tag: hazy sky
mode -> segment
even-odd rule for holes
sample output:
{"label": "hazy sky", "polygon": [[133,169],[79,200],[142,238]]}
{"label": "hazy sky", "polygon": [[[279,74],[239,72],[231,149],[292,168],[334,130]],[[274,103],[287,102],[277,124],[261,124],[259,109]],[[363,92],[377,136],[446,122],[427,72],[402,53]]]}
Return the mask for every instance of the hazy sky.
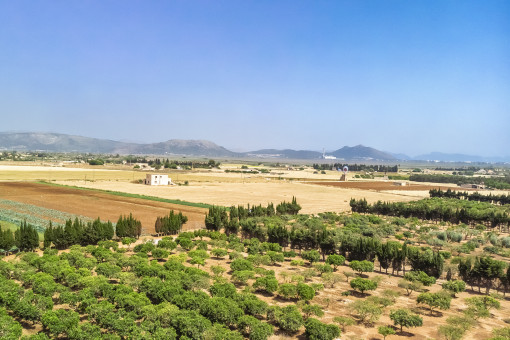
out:
{"label": "hazy sky", "polygon": [[375,1],[261,1],[168,1],[22,1],[0,0],[0,131],[32,131],[57,132],[112,139],[151,142],[173,139],[207,139],[234,150],[251,150],[270,147],[336,150],[340,146],[362,144],[383,150],[414,155],[431,151],[454,152],[490,156],[510,154],[510,1]]}

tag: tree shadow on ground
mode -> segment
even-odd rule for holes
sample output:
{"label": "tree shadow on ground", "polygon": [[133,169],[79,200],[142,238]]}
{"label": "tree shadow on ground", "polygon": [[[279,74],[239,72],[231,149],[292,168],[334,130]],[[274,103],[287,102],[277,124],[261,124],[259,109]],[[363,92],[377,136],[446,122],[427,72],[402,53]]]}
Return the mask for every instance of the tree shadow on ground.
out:
{"label": "tree shadow on ground", "polygon": [[406,337],[413,337],[414,335],[413,333],[406,331],[405,330],[401,331],[398,330],[396,333],[396,335]]}
{"label": "tree shadow on ground", "polygon": [[417,314],[419,314],[432,317],[442,317],[443,315],[443,313],[441,311],[437,310],[433,310],[431,314],[431,312],[429,308],[424,306],[416,306],[412,308],[411,307],[411,311]]}
{"label": "tree shadow on ground", "polygon": [[354,290],[350,290],[351,294],[349,295],[357,298],[365,298],[371,295],[367,293],[365,293],[359,292]]}
{"label": "tree shadow on ground", "polygon": [[281,330],[279,330],[274,333],[274,335],[278,338],[289,338],[302,340],[306,340],[306,337],[304,333],[299,335],[296,334],[296,332],[292,333],[283,331]]}

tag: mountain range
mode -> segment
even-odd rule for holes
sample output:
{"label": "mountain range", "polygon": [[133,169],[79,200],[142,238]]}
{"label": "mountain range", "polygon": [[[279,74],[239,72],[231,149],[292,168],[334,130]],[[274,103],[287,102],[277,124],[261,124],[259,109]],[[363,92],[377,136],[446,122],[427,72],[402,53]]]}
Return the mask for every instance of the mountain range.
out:
{"label": "mountain range", "polygon": [[[208,140],[190,140],[172,139],[164,142],[152,143],[139,143],[118,141],[55,133],[17,132],[0,132],[0,150],[64,152],[115,154],[171,155],[178,155],[212,157],[245,158],[266,158],[316,160],[322,159],[324,154],[318,151],[285,149],[281,150],[273,149],[265,149],[247,152],[233,152]],[[347,146],[326,154],[326,159],[333,159],[355,161],[407,161],[411,160],[473,162],[501,162],[509,160],[502,157],[488,158],[458,154],[433,153],[414,157],[382,151],[361,145],[351,147]]]}

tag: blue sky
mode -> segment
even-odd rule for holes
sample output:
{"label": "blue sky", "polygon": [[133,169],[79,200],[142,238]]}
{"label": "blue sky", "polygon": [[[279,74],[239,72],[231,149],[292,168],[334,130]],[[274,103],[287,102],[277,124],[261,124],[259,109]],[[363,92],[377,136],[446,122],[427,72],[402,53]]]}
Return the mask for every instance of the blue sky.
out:
{"label": "blue sky", "polygon": [[233,150],[252,150],[271,147],[322,150],[334,150],[343,146],[361,144],[388,151],[415,155],[432,151],[455,152],[488,156],[510,156],[510,1],[36,1],[0,1],[0,130],[61,132],[108,139],[154,142],[176,138],[189,139],[208,139]]}

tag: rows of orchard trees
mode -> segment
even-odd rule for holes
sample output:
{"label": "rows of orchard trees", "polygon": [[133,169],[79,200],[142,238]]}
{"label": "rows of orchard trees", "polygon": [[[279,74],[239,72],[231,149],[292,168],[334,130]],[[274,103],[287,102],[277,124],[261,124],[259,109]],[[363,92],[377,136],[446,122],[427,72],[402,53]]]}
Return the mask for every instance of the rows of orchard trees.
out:
{"label": "rows of orchard trees", "polygon": [[[156,254],[175,247],[171,238],[165,238],[157,245],[150,243],[136,245],[134,255],[126,256],[124,248],[119,248],[117,242],[102,241],[98,247],[90,246],[86,247],[74,246],[67,252],[58,253],[53,249],[47,249],[42,257],[35,253],[22,254],[17,262],[0,261],[0,319],[2,323],[2,337],[8,339],[20,339],[22,330],[21,323],[43,326],[34,339],[63,338],[74,340],[87,339],[229,339],[233,340],[252,339],[266,340],[274,333],[275,327],[287,334],[296,334],[304,325],[306,338],[331,340],[340,336],[339,326],[324,324],[311,315],[324,315],[318,306],[308,303],[317,293],[310,283],[280,284],[279,293],[288,300],[299,299],[302,304],[282,307],[269,305],[250,291],[239,290],[223,276],[219,266],[215,266],[214,277],[206,271],[184,264],[189,260],[189,264],[199,264],[208,258],[207,242],[195,239],[195,233],[181,233],[176,240],[180,244],[192,243],[195,249],[169,257],[168,252],[163,256]],[[239,286],[246,286],[246,274],[254,275],[257,266],[249,260],[238,258],[231,262],[232,280]],[[271,291],[276,278],[274,271],[258,268],[254,291]],[[202,231],[196,235],[211,237],[211,244],[226,243],[226,235],[216,232],[207,234]],[[243,246],[239,239],[231,238],[230,246]],[[169,259],[163,263],[149,260],[149,253],[152,258]],[[217,256],[224,256],[215,251],[210,251]]]}
{"label": "rows of orchard trees", "polygon": [[[229,216],[225,210],[217,207],[212,209],[208,219],[216,213],[217,218],[221,221],[218,228],[209,228],[213,230],[223,230],[230,235],[235,235],[239,234],[246,240],[255,240],[277,244],[284,249],[288,247],[292,250],[304,251],[317,250],[323,258],[330,255],[339,255],[350,261],[363,261],[378,262],[379,270],[387,272],[391,268],[392,274],[407,273],[405,269],[422,272],[432,277],[438,278],[444,274],[444,261],[451,256],[449,252],[434,251],[429,248],[417,247],[395,241],[382,242],[379,238],[369,237],[339,229],[332,229],[319,218],[302,217],[302,223],[294,223],[291,227],[287,226],[287,219],[282,216],[266,215],[262,214],[251,216],[238,213],[239,209],[230,209],[235,212]],[[492,260],[488,257],[476,258],[469,278],[464,274],[466,270],[461,268],[463,264],[459,265],[459,271],[463,279],[472,286],[481,287],[496,286],[503,291],[508,290],[508,277],[510,270],[504,262]],[[258,246],[251,241],[247,251],[253,251]],[[401,204],[412,206],[413,202]],[[451,272],[447,272],[447,276],[451,277]],[[380,212],[376,210],[363,212]],[[493,268],[499,268],[498,272]],[[353,223],[364,223],[360,221]],[[489,267],[484,265],[490,263]],[[347,221],[346,226],[351,222]]]}
{"label": "rows of orchard trees", "polygon": [[510,195],[504,194],[494,194],[490,193],[486,195],[476,192],[471,193],[452,190],[448,189],[444,191],[440,189],[432,189],[428,192],[431,198],[437,197],[440,198],[449,198],[462,199],[471,201],[486,202],[496,204],[502,204],[500,205],[510,204]]}
{"label": "rows of orchard trees", "polygon": [[348,166],[350,171],[367,171],[374,172],[372,171],[381,172],[398,172],[398,165],[390,166],[392,165],[377,165],[355,164],[351,164],[336,163],[332,164],[313,164],[313,168],[317,170],[330,170],[343,169],[344,166]]}
{"label": "rows of orchard trees", "polygon": [[451,183],[459,185],[466,184],[483,184],[490,188],[499,189],[510,189],[510,175],[503,177],[485,177],[477,176],[479,177],[466,176],[454,175],[432,174],[413,174],[409,176],[409,180],[419,182],[447,183]]}
{"label": "rows of orchard trees", "polygon": [[430,198],[418,201],[405,203],[401,202],[386,202],[378,201],[374,204],[370,204],[364,199],[357,200],[351,198],[350,205],[352,212],[376,214],[390,216],[415,217],[425,220],[440,221],[449,222],[454,224],[463,223],[472,225],[479,224],[483,224],[489,227],[510,228],[510,207],[506,206],[499,207],[489,203],[451,199]]}
{"label": "rows of orchard trees", "polygon": [[239,214],[239,207],[230,209],[230,215],[223,209],[219,207],[212,207],[206,218],[206,224],[209,230],[219,231],[224,230],[227,235],[235,235],[239,234],[246,240],[257,240],[277,244],[284,249],[288,247],[292,250],[305,251],[318,249],[324,259],[327,255],[340,254],[350,261],[360,261],[367,260],[373,262],[377,257],[381,268],[387,271],[390,267],[393,272],[405,271],[406,265],[410,266],[412,270],[420,270],[438,278],[443,272],[444,259],[440,253],[429,250],[423,251],[417,247],[413,247],[393,241],[383,242],[379,239],[351,233],[343,233],[336,229],[330,229],[320,218],[304,218],[303,223],[295,224],[289,228],[286,224],[286,219],[271,215],[267,216],[263,215],[251,217],[243,214]]}

